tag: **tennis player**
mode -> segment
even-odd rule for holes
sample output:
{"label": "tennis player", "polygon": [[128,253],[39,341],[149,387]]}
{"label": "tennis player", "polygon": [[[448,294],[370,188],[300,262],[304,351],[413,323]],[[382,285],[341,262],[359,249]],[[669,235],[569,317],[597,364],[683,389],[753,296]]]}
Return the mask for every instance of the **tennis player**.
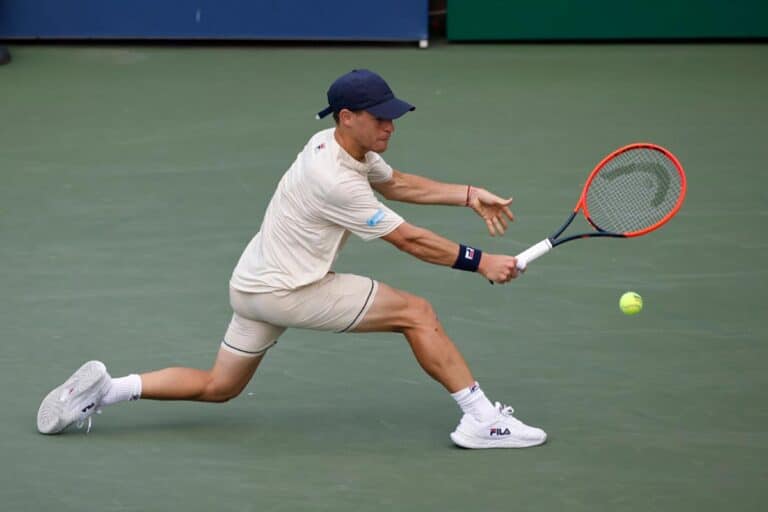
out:
{"label": "tennis player", "polygon": [[443,183],[392,169],[381,156],[395,130],[393,121],[416,107],[395,97],[383,78],[370,70],[354,70],[338,78],[327,91],[328,106],[317,115],[319,119],[332,113],[336,126],[313,134],[280,181],[266,211],[261,228],[242,253],[230,280],[230,302],[234,313],[211,370],[174,367],[112,379],[101,361],[89,361],[43,399],[36,420],[40,433],[55,434],[74,423],[90,427],[91,415],[102,407],[125,401],[143,399],[224,402],[238,396],[249,382],[268,349],[272,348],[287,327],[339,332],[398,332],[404,335],[421,367],[450,393],[464,414],[450,437],[456,445],[468,448],[504,448],[536,446],[545,442],[546,432],[516,420],[511,407],[489,401],[427,300],[364,276],[333,272],[332,264],[351,232],[364,240],[382,239],[418,259],[462,271],[476,272],[494,283],[506,283],[517,276],[516,261],[512,256],[484,253],[480,249],[456,243],[410,223],[380,201],[374,190],[387,200],[470,207],[483,219],[491,235],[503,234],[513,216],[509,206],[511,202],[476,186]]}

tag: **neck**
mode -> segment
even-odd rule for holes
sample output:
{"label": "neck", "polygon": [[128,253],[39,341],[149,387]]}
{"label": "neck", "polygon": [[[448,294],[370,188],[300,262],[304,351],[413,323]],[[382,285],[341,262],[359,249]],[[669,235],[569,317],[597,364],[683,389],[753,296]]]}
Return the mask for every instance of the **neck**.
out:
{"label": "neck", "polygon": [[337,126],[334,132],[334,137],[338,144],[351,156],[355,159],[361,162],[365,162],[366,160],[365,156],[367,152],[365,148],[363,148],[347,134],[346,134]]}

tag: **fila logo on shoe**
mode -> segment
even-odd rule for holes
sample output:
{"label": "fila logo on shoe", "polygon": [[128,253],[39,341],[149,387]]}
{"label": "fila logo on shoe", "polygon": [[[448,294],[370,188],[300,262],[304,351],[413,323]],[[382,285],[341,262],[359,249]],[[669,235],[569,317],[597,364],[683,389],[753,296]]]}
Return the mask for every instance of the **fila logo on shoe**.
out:
{"label": "fila logo on shoe", "polygon": [[508,428],[500,429],[502,428],[491,428],[490,431],[490,436],[504,436],[512,434]]}

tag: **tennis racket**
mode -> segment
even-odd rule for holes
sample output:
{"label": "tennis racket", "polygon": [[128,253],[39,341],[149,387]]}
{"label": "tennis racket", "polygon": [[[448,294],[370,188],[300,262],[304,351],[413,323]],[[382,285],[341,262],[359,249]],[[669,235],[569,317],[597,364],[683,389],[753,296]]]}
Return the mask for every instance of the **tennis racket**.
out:
{"label": "tennis racket", "polygon": [[[618,149],[607,156],[596,166],[587,179],[578,202],[564,224],[549,237],[532,246],[516,256],[518,271],[524,271],[530,263],[556,247],[572,240],[597,237],[629,238],[644,235],[661,227],[679,211],[686,193],[686,178],[683,168],[677,158],[665,148],[649,143],[634,143]],[[580,210],[593,230],[560,238],[563,233],[574,220]]]}

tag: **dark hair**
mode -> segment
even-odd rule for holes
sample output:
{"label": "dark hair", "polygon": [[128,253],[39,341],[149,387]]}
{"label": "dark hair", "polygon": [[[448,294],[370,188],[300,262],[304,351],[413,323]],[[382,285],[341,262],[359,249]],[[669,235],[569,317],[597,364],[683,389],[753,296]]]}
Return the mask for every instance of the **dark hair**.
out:
{"label": "dark hair", "polygon": [[[337,125],[339,122],[339,112],[335,110],[332,114],[334,120]],[[362,112],[363,112],[363,108],[358,110],[350,110],[351,113],[358,114]]]}

